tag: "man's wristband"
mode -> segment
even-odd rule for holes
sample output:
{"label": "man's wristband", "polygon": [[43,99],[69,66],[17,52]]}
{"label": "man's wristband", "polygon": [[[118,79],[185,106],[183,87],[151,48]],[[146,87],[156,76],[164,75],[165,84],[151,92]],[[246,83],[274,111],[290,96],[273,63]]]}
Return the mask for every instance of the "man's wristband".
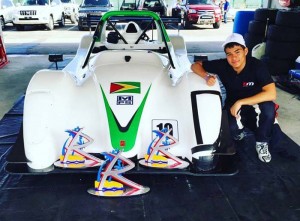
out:
{"label": "man's wristband", "polygon": [[206,75],[205,80],[207,81],[209,78],[210,77],[213,75],[208,72],[206,72]]}

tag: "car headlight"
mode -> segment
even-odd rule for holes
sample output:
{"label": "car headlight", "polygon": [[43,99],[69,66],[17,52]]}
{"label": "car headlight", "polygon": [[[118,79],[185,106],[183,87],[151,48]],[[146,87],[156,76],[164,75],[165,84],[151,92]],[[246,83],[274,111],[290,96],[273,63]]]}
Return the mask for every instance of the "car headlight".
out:
{"label": "car headlight", "polygon": [[198,12],[194,9],[189,9],[189,13],[196,13]]}

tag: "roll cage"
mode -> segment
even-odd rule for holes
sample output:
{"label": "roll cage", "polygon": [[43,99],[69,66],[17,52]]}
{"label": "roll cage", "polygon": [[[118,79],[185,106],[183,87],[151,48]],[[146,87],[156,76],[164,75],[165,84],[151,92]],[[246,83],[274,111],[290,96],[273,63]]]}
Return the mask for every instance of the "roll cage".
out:
{"label": "roll cage", "polygon": [[147,36],[146,32],[155,26],[158,32],[159,30],[161,37],[161,39],[164,44],[165,50],[167,54],[172,68],[175,69],[175,65],[174,65],[168,44],[171,41],[167,33],[164,25],[162,21],[159,16],[155,13],[151,11],[111,11],[104,14],[99,21],[94,33],[92,42],[89,48],[87,55],[83,64],[82,68],[85,68],[93,51],[96,42],[100,42],[102,34],[106,31],[107,25],[115,31],[117,35],[125,44],[129,44],[116,27],[116,24],[123,21],[128,22],[133,20],[143,22],[145,21],[148,22],[147,25],[135,42],[134,44],[137,44],[143,39]]}

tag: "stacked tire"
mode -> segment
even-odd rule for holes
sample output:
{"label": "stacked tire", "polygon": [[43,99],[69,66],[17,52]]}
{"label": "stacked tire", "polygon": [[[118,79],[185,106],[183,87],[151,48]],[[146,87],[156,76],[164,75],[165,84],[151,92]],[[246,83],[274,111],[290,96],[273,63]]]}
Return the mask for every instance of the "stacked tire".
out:
{"label": "stacked tire", "polygon": [[277,16],[276,17],[278,10],[276,9],[259,8],[261,9],[256,9],[254,15],[254,20],[250,21],[248,25],[248,31],[244,36],[246,44],[249,50],[249,52],[251,52],[254,46],[263,42],[266,38],[266,30],[267,26],[274,24]]}
{"label": "stacked tire", "polygon": [[288,76],[289,70],[295,68],[295,61],[300,54],[300,11],[295,11],[279,10],[275,20],[275,24],[270,25],[268,28],[267,35],[266,48],[265,55],[262,60],[266,63],[272,76]]}

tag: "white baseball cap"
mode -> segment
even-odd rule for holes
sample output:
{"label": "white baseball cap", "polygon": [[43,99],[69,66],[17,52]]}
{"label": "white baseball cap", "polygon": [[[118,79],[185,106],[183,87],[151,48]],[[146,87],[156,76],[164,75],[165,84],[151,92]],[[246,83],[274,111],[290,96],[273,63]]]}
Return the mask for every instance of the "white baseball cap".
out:
{"label": "white baseball cap", "polygon": [[246,46],[245,41],[242,35],[237,33],[233,33],[227,37],[225,41],[222,45],[222,47],[225,47],[228,43],[232,43],[234,42],[244,46],[245,48]]}

